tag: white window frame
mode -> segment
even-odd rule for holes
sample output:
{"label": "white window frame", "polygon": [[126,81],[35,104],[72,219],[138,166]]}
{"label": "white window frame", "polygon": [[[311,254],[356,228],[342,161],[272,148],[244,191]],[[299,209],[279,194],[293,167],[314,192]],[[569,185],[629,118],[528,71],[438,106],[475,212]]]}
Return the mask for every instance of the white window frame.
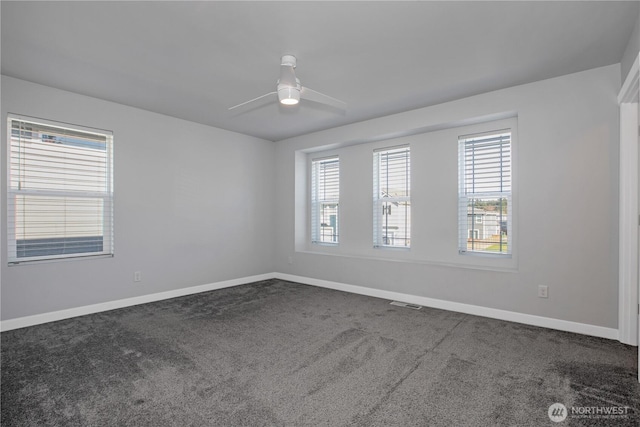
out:
{"label": "white window frame", "polygon": [[[8,114],[7,119],[7,247],[8,261],[9,265],[41,261],[58,260],[104,256],[113,256],[114,251],[113,236],[113,133],[109,131],[13,114]],[[12,125],[15,121],[36,126],[45,126],[73,132],[97,135],[105,138],[106,162],[105,175],[101,175],[101,179],[105,180],[105,191],[96,192],[73,190],[46,189],[42,188],[23,189],[12,179]],[[18,256],[18,244],[16,233],[16,223],[11,220],[15,218],[16,196],[37,196],[50,198],[103,199],[103,204],[101,224],[102,228],[102,251],[97,251],[41,255],[35,256]]]}
{"label": "white window frame", "polygon": [[[458,167],[459,179],[458,204],[458,250],[460,254],[484,254],[501,257],[511,257],[513,250],[513,192],[513,149],[514,131],[510,128],[459,136],[458,141],[458,157],[459,163]],[[503,191],[475,191],[471,189],[465,188],[466,176],[466,167],[465,148],[466,144],[485,140],[493,135],[505,135],[508,134],[508,164],[505,168],[505,175],[508,175],[508,180],[500,180]],[[506,241],[506,251],[500,252],[491,250],[473,249],[468,249],[469,227],[469,215],[468,210],[469,202],[474,199],[505,199],[507,212],[503,218],[507,222]],[[501,220],[499,221],[499,230],[502,242]],[[502,174],[502,162],[500,169]]]}
{"label": "white window frame", "polygon": [[[339,245],[340,225],[340,160],[338,155],[313,159],[311,161],[311,241],[314,244],[331,245]],[[323,193],[319,184],[319,175],[323,169],[323,166],[333,162],[337,163],[337,177],[333,177],[337,180],[337,198],[330,198],[322,197]],[[336,213],[335,226],[330,240],[325,240],[324,228],[321,222],[322,214],[324,209],[331,206],[335,206]]]}
{"label": "white window frame", "polygon": [[[400,145],[402,146],[387,147],[374,150],[373,157],[373,248],[387,248],[410,249],[411,231],[411,158],[410,145]],[[408,162],[406,174],[406,181],[407,196],[382,196],[381,185],[380,181],[381,177],[381,157],[386,153],[400,152],[405,150],[408,154]],[[408,231],[404,237],[397,239],[406,242],[400,245],[395,243],[395,232],[389,233],[388,227],[386,235],[383,229],[385,228],[382,222],[381,212],[385,207],[385,205],[394,204],[398,205],[403,204],[408,204],[408,213],[405,219],[408,223]]]}

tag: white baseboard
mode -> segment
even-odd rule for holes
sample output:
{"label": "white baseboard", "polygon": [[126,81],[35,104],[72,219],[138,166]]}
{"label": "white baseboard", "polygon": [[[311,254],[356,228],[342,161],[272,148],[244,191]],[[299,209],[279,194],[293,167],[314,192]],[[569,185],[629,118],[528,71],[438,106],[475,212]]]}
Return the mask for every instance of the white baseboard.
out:
{"label": "white baseboard", "polygon": [[6,320],[0,322],[0,331],[6,331],[85,315],[142,304],[184,296],[208,291],[221,289],[274,278],[274,273],[263,274],[190,287],[135,297],[84,306],[52,312]]}
{"label": "white baseboard", "polygon": [[454,302],[383,290],[364,287],[317,279],[281,273],[274,273],[277,279],[286,280],[321,287],[380,298],[405,302],[423,306],[485,317],[559,330],[610,339],[618,341],[618,330],[599,326],[539,316],[468,304]]}
{"label": "white baseboard", "polygon": [[256,282],[275,278],[315,286],[385,299],[394,300],[435,308],[502,320],[576,333],[615,340],[619,338],[617,329],[610,328],[497,309],[424,297],[396,292],[358,286],[282,273],[267,273],[263,274],[174,290],[63,310],[1,321],[0,326],[0,331],[5,331],[111,310],[199,293]]}

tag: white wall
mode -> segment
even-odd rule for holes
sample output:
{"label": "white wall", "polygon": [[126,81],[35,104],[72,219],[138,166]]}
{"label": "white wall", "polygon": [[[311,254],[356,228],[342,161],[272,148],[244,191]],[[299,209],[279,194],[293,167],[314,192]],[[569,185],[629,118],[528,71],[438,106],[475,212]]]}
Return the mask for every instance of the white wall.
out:
{"label": "white wall", "polygon": [[[617,328],[618,108],[615,98],[620,86],[620,64],[323,131],[274,143],[2,76],[2,141],[6,148],[6,116],[8,112],[112,130],[115,142],[115,256],[111,258],[26,265],[7,267],[5,243],[0,261],[2,319],[16,318],[276,271],[296,275],[608,327]],[[371,147],[409,140],[419,148],[420,156],[431,159],[431,167],[419,170],[412,184],[443,196],[442,210],[432,213],[429,206],[414,206],[413,224],[415,237],[424,235],[409,254],[381,254],[370,249],[371,192],[347,210],[342,207],[341,244],[335,255],[306,244],[306,162],[309,152],[325,149],[344,150],[342,177],[352,183],[351,196],[355,200],[371,182]],[[456,229],[427,227],[431,221],[448,221],[447,210],[455,217],[455,147],[446,146],[446,139],[458,132],[452,128],[517,116],[516,158],[517,190],[516,246],[514,259],[499,262],[458,256]],[[2,171],[0,232],[6,236],[6,173]],[[537,285],[549,285],[549,299],[537,299]],[[133,283],[133,271],[142,271],[143,282]],[[6,149],[2,150],[2,165],[6,165]]]}
{"label": "white wall", "polygon": [[[271,272],[273,267],[272,244],[274,233],[274,143],[129,107],[2,76],[2,144],[7,147],[6,116],[12,113],[110,130],[114,132],[115,257],[107,258],[7,266],[6,241],[2,247],[0,263],[1,293],[1,319],[9,319],[71,308]],[[6,172],[7,148],[2,150],[1,234],[6,237]],[[133,271],[142,271],[143,282],[133,283]]]}
{"label": "white wall", "polygon": [[[611,328],[617,328],[618,108],[615,98],[620,86],[620,68],[618,64],[341,127],[278,142],[276,156],[277,249],[275,271],[301,276],[565,320]],[[438,229],[427,225],[435,220],[447,221],[446,214],[456,217],[457,165],[455,131],[442,130],[507,117],[517,117],[518,136],[514,146],[517,181],[516,258],[503,264],[457,254],[457,232],[449,226]],[[420,186],[444,198],[436,213],[422,205],[420,215],[414,211],[412,228],[419,234],[412,239],[412,245],[422,245],[408,253],[372,251],[371,246],[371,149],[382,144],[394,145],[408,140],[418,146],[422,157],[431,159],[429,166],[422,170],[412,182],[413,192]],[[307,244],[305,161],[309,153],[326,149],[341,152],[346,161],[341,170],[341,185],[351,187],[342,201],[341,244],[338,248],[314,247]],[[549,285],[549,299],[537,298],[537,285]],[[442,142],[451,138],[451,148]],[[449,196],[441,192],[443,188],[449,188]]]}
{"label": "white wall", "polygon": [[633,63],[638,56],[640,49],[640,13],[636,22],[636,23],[631,36],[624,51],[623,56],[621,60],[621,78],[623,82],[629,73],[631,69]]}

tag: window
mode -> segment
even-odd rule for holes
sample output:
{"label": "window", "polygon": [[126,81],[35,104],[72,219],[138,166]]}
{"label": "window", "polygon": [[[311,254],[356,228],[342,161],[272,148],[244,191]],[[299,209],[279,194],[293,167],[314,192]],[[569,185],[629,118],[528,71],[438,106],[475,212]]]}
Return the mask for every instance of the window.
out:
{"label": "window", "polygon": [[9,116],[8,123],[10,148],[9,152],[8,213],[8,259],[11,264],[38,260],[113,254],[113,216],[112,133],[47,121]]}
{"label": "window", "polygon": [[410,248],[411,216],[410,185],[410,150],[408,146],[396,148],[379,150],[374,152],[374,195],[374,247],[397,247]]}
{"label": "window", "polygon": [[459,226],[459,253],[476,252],[504,254],[511,254],[512,245],[511,238],[511,221],[512,205],[511,182],[511,131],[505,130],[459,138],[459,206],[458,210]]}
{"label": "window", "polygon": [[340,191],[339,180],[339,157],[329,157],[331,158],[317,159],[312,161],[312,206],[311,210],[312,238],[312,243],[320,243],[337,244],[339,233],[339,195]]}

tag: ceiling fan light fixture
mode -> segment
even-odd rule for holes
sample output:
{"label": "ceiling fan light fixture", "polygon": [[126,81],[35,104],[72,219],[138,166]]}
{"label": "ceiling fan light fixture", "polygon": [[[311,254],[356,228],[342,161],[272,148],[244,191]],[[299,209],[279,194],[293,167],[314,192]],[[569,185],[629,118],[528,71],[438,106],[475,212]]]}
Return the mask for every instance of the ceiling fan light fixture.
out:
{"label": "ceiling fan light fixture", "polygon": [[290,106],[291,105],[295,105],[299,103],[300,97],[300,91],[298,88],[290,87],[278,88],[278,94],[279,100],[281,104]]}

